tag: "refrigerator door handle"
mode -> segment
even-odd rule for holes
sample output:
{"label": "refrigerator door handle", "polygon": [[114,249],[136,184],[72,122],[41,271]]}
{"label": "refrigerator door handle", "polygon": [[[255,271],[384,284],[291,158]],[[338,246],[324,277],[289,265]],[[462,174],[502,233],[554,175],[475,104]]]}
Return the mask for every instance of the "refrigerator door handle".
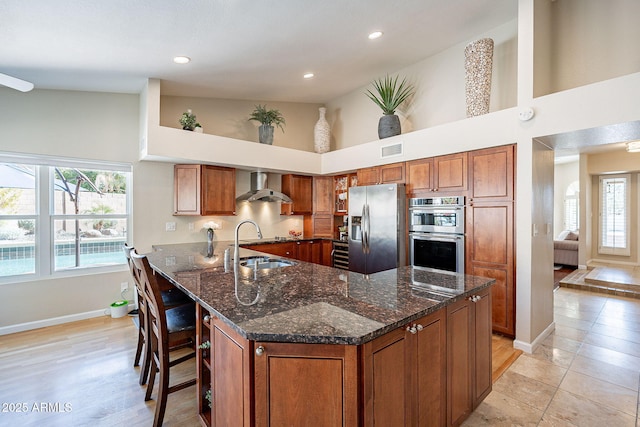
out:
{"label": "refrigerator door handle", "polygon": [[361,222],[361,245],[362,251],[365,255],[367,253],[366,248],[367,247],[366,242],[367,237],[366,232],[366,205],[365,203],[362,207]]}
{"label": "refrigerator door handle", "polygon": [[366,251],[365,253],[369,254],[370,252],[370,217],[369,204],[366,204],[364,208],[365,212],[366,222],[364,226],[366,235]]}

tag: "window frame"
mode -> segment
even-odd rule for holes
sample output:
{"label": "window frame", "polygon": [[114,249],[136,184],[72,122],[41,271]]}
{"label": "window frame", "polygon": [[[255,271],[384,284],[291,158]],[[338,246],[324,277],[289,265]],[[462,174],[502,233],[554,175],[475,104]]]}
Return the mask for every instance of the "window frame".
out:
{"label": "window frame", "polygon": [[125,174],[127,191],[125,201],[127,211],[123,214],[99,214],[100,218],[126,219],[126,233],[125,240],[129,245],[133,230],[133,169],[131,164],[90,160],[86,160],[35,155],[0,152],[0,163],[14,163],[36,166],[35,181],[35,214],[29,215],[0,215],[0,220],[10,220],[35,219],[36,235],[34,240],[35,260],[34,273],[0,276],[0,284],[26,282],[48,279],[53,279],[125,271],[128,267],[126,263],[103,266],[92,265],[68,268],[55,269],[55,249],[56,239],[53,231],[55,221],[65,218],[81,218],[93,216],[85,214],[56,214],[54,203],[54,187],[51,183],[54,178],[53,167],[74,168],[85,170],[94,170],[111,171]]}
{"label": "window frame", "polygon": [[[612,174],[608,175],[599,175],[598,205],[598,254],[621,256],[630,256],[631,252],[630,244],[631,206],[631,174]],[[604,184],[606,180],[623,179],[625,186],[624,204],[625,216],[624,220],[625,222],[624,247],[610,246],[604,245],[603,239],[604,217]]]}

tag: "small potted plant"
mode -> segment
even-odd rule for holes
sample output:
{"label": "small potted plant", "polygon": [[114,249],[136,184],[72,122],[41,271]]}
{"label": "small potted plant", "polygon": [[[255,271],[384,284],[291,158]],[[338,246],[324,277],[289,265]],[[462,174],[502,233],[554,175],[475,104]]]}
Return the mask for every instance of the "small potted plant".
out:
{"label": "small potted plant", "polygon": [[385,78],[376,80],[372,83],[375,89],[375,93],[368,89],[366,95],[383,110],[383,115],[379,121],[378,130],[379,138],[381,139],[392,136],[399,135],[401,131],[399,116],[395,115],[395,110],[406,100],[416,92],[414,86],[407,82],[405,77],[398,86],[398,76],[391,78],[388,74]]}
{"label": "small potted plant", "polygon": [[191,109],[188,109],[187,111],[183,113],[179,120],[179,123],[183,126],[181,127],[185,130],[193,131],[196,126],[200,125],[197,123],[195,114],[193,114]]}
{"label": "small potted plant", "polygon": [[285,120],[281,113],[276,109],[266,110],[266,103],[264,106],[260,105],[255,106],[254,110],[251,114],[248,120],[252,120],[260,122],[261,124],[259,128],[259,142],[265,144],[271,145],[273,142],[274,125],[278,126],[284,133],[283,125],[286,124]]}

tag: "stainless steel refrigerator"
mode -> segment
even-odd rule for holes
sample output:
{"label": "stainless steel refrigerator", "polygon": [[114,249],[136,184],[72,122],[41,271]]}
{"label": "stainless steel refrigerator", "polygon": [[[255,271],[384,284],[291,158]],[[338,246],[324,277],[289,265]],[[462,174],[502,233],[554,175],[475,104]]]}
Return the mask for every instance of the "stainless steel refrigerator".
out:
{"label": "stainless steel refrigerator", "polygon": [[381,184],[371,186],[351,187],[348,194],[349,270],[365,274],[369,274],[406,265],[405,241],[406,237],[405,224],[405,184]]}

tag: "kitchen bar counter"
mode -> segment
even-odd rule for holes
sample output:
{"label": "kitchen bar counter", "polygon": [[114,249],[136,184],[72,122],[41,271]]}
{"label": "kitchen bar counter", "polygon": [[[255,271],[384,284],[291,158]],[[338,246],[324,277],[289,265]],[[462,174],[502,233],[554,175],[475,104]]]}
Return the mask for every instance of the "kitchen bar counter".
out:
{"label": "kitchen bar counter", "polygon": [[[147,256],[154,270],[188,293],[201,305],[245,338],[251,341],[358,345],[363,344],[464,298],[492,284],[495,280],[434,270],[410,267],[403,267],[366,276],[361,274],[301,261],[292,266],[261,271],[243,267],[235,269],[233,260],[225,263],[224,252],[228,247],[233,257],[233,241],[214,242],[213,251],[209,257],[206,243],[159,245]],[[240,258],[265,254],[245,248],[240,248]],[[252,241],[241,244],[264,243],[270,240]]]}

